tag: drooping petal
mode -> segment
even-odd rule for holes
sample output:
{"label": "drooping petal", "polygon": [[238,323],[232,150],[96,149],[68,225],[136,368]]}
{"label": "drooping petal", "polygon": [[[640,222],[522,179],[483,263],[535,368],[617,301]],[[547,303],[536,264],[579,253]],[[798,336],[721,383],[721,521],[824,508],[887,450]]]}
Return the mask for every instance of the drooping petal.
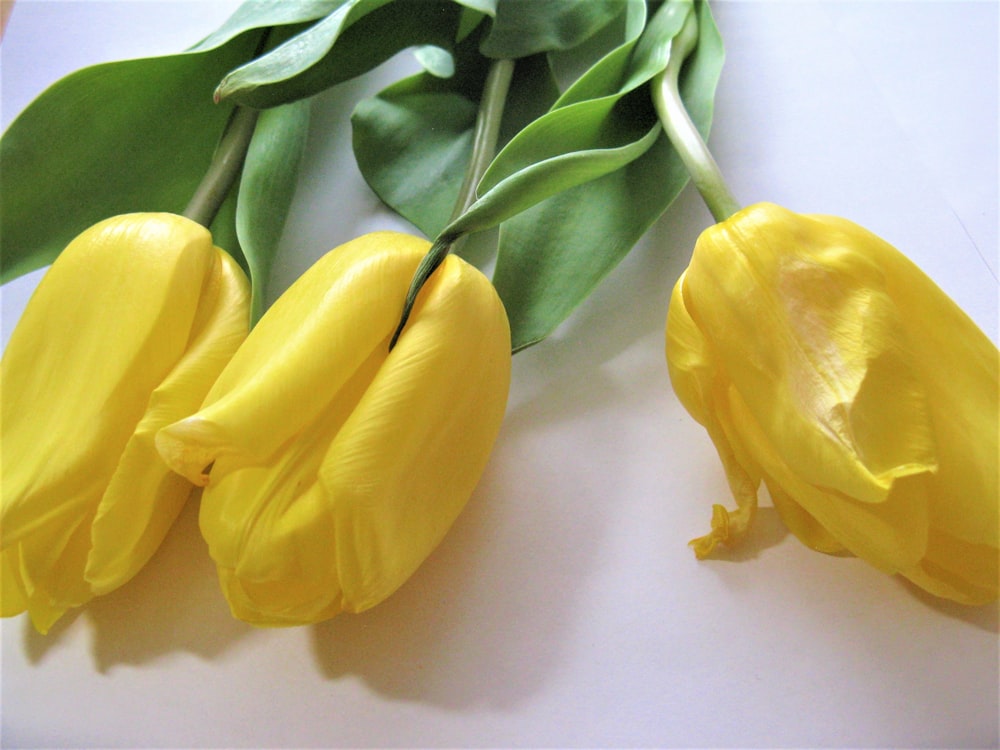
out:
{"label": "drooping petal", "polygon": [[685,274],[681,274],[671,296],[668,314],[666,353],[671,381],[680,400],[692,416],[705,427],[723,464],[730,490],[737,503],[737,509],[730,511],[720,504],[713,504],[710,534],[691,540],[690,544],[699,560],[709,556],[718,544],[737,545],[751,527],[758,503],[757,492],[760,482],[760,472],[743,448],[739,436],[732,428],[731,420],[727,418],[729,385],[725,373],[718,370],[718,358],[712,350],[712,346],[693,320],[685,302]]}
{"label": "drooping petal", "polygon": [[159,429],[197,411],[209,389],[248,333],[249,285],[245,274],[228,254],[215,247],[215,262],[205,279],[186,349],[173,369],[151,395],[147,410],[125,448],[101,501],[92,526],[92,545],[85,574],[96,595],[115,589],[136,574],[157,549],[191,493],[191,484],[166,466],[155,447],[155,436]]}
{"label": "drooping petal", "polygon": [[936,456],[927,400],[906,343],[903,325],[880,268],[867,256],[865,237],[832,235],[824,223],[767,204],[750,207],[701,234],[685,279],[692,317],[716,350],[722,368],[775,449],[804,480],[867,502],[882,502],[896,478],[936,469]]}
{"label": "drooping petal", "polygon": [[[731,479],[731,463],[764,480],[785,523],[805,544],[827,553],[850,551],[886,572],[899,573],[936,595],[971,604],[997,599],[1000,522],[998,495],[1000,359],[996,347],[932,281],[892,246],[852,222],[833,217],[797,215],[773,205],[759,204],[704,232],[670,304],[667,353],[672,380],[683,403],[709,431]],[[702,553],[726,536],[730,514],[715,507],[712,534],[695,542]]]}
{"label": "drooping petal", "polygon": [[2,535],[4,549],[49,524],[75,524],[83,513],[96,506],[134,428],[143,416],[149,396],[183,353],[197,306],[203,278],[214,259],[211,237],[205,229],[181,217],[153,213],[138,221],[134,216],[113,217],[85,231],[70,244],[44,276],[13,333],[2,361],[3,496]]}

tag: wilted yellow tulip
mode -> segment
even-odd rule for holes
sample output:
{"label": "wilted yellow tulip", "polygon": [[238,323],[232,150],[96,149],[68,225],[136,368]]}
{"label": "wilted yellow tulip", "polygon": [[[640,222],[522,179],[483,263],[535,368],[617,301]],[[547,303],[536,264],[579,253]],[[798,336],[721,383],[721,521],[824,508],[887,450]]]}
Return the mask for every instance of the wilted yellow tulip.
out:
{"label": "wilted yellow tulip", "polygon": [[248,332],[249,292],[245,274],[227,254],[213,246],[210,232],[190,220],[171,214],[146,213],[117,216],[93,226],[71,242],[43,277],[13,333],[2,359],[2,422],[2,614],[7,617],[27,610],[37,629],[44,633],[66,611],[127,582],[153,554],[193,488],[191,484],[168,469],[154,448],[157,430],[197,409],[214,380]]}
{"label": "wilted yellow tulip", "polygon": [[292,625],[320,621],[343,611],[359,612],[377,604],[394,592],[436,547],[468,499],[485,466],[503,417],[510,380],[510,333],[505,311],[492,285],[479,271],[455,256],[448,256],[423,287],[404,331],[392,351],[389,347],[414,270],[430,246],[424,240],[388,231],[363,236],[328,253],[292,285],[266,313],[216,383],[199,412],[161,431],[156,442],[167,463],[196,483],[205,484],[199,520],[234,616],[258,625]]}
{"label": "wilted yellow tulip", "polygon": [[859,226],[840,218],[798,215],[774,205],[762,204],[746,208],[701,234],[690,265],[673,290],[667,324],[667,356],[672,382],[682,403],[708,431],[723,462],[738,507],[734,512],[715,505],[710,535],[691,542],[700,558],[710,553],[717,542],[737,543],[752,522],[760,481],[764,482],[783,521],[808,546],[826,552],[850,552],[888,573],[899,573],[935,595],[973,605],[998,598],[998,349],[928,277],[890,245]]}

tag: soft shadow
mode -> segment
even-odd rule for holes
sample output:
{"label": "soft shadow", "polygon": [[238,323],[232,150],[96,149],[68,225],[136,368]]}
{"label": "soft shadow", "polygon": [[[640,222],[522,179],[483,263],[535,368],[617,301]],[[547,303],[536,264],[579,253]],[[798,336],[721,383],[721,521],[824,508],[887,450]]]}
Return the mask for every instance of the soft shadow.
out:
{"label": "soft shadow", "polygon": [[159,549],[141,571],[130,581],[118,589],[66,614],[43,636],[31,626],[27,616],[23,617],[23,641],[27,659],[33,664],[39,664],[51,649],[68,637],[81,618],[91,626],[93,656],[97,670],[102,673],[119,664],[140,665],[176,651],[186,651],[207,659],[219,654],[252,629],[231,617],[217,582],[216,574],[198,527],[198,493],[194,494],[183,510]]}
{"label": "soft shadow", "polygon": [[554,471],[545,456],[531,454],[529,435],[524,430],[506,429],[474,496],[439,548],[398,592],[377,607],[359,615],[343,615],[313,628],[314,651],[322,673],[332,680],[355,675],[382,695],[399,700],[428,702],[454,711],[479,705],[500,709],[523,704],[557,672],[576,617],[578,593],[584,588],[604,532],[598,515],[574,513],[574,506],[596,507],[602,501],[601,490],[565,486],[563,472]]}
{"label": "soft shadow", "polygon": [[1000,602],[977,606],[970,606],[937,597],[924,590],[901,576],[895,576],[896,580],[924,605],[947,617],[962,621],[984,631],[994,633],[1000,633]]}
{"label": "soft shadow", "polygon": [[[27,614],[23,614],[19,617],[21,626],[23,630],[23,644],[26,657],[29,663],[36,666],[43,660],[49,651],[67,637],[67,633],[81,614],[83,610],[78,609],[68,612],[53,625],[47,634],[43,635],[34,628]],[[5,622],[5,627],[9,626]]]}
{"label": "soft shadow", "polygon": [[93,640],[92,649],[97,669],[103,672],[118,664],[140,665],[174,651],[184,651],[209,659],[224,651],[249,632],[250,628],[232,618],[218,584],[214,567],[198,528],[198,493],[187,504],[158,551],[136,577],[119,589],[90,603],[82,610],[92,627]]}

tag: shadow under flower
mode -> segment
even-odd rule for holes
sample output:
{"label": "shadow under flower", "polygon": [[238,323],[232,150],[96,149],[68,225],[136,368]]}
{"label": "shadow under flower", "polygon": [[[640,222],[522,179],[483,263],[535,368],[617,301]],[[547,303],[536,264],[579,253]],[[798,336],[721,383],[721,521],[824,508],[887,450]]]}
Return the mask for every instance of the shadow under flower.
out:
{"label": "shadow under flower", "polygon": [[201,496],[196,492],[184,509],[158,551],[138,575],[126,585],[106,596],[95,600],[86,608],[86,615],[93,625],[93,652],[97,667],[102,672],[118,664],[142,664],[167,653],[181,650],[210,658],[222,652],[252,630],[248,626],[232,618],[219,587],[215,570],[198,527],[198,502]]}
{"label": "shadow under flower", "polygon": [[25,619],[24,645],[29,661],[37,664],[83,617],[92,627],[92,652],[97,670],[102,673],[119,664],[139,665],[176,651],[187,651],[208,659],[227,649],[252,629],[232,618],[218,585],[215,570],[198,529],[198,494],[190,499],[156,554],[134,578],[119,589],[66,614],[45,637],[36,632]]}
{"label": "shadow under flower", "polygon": [[[600,543],[601,529],[594,518],[569,522],[561,499],[559,478],[541,455],[527,456],[520,437],[507,430],[474,496],[442,544],[407,583],[385,602],[360,615],[345,614],[313,627],[313,650],[322,673],[331,680],[357,675],[379,694],[399,700],[420,701],[455,710],[476,706],[503,708],[521,704],[542,687],[561,661],[576,609],[576,599],[594,547]],[[504,468],[517,465],[517,477],[504,476]],[[562,575],[566,585],[552,587]]]}
{"label": "shadow under flower", "polygon": [[[899,583],[909,591],[915,598],[928,607],[947,617],[962,621],[985,632],[1000,633],[1000,602],[977,606],[970,606],[937,597],[922,589],[901,576],[895,576]],[[994,662],[998,654],[996,648],[994,654]]]}

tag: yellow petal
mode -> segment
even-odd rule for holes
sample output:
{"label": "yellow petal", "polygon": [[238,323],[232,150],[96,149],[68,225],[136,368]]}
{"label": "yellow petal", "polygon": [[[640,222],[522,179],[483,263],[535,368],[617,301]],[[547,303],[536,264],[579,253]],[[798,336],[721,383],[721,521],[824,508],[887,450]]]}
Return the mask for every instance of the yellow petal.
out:
{"label": "yellow petal", "polygon": [[937,468],[928,406],[898,310],[887,289],[884,273],[868,252],[872,236],[867,233],[838,234],[820,220],[799,216],[775,206],[762,205],[749,208],[701,234],[685,279],[692,317],[713,345],[723,369],[776,450],[804,480],[867,502],[881,502],[896,478]]}
{"label": "yellow petal", "polygon": [[359,611],[391,593],[434,547],[470,494],[486,460],[502,416],[509,384],[510,340],[505,316],[490,282],[458,258],[448,258],[424,288],[405,331],[391,354],[388,349],[413,272],[430,245],[423,240],[393,233],[375,233],[346,244],[325,256],[285,293],[265,315],[219,379],[199,413],[161,431],[156,442],[169,461],[186,475],[209,480],[202,498],[200,522],[234,616],[259,625],[284,625],[320,621],[344,609]]}
{"label": "yellow petal", "polygon": [[423,289],[408,326],[335,439],[324,460],[319,479],[333,500],[338,568],[347,610],[362,611],[384,600],[410,576],[442,539],[472,492],[486,464],[504,413],[510,378],[510,336],[506,316],[491,284],[479,271],[455,256],[449,256]]}
{"label": "yellow petal", "polygon": [[205,229],[185,219],[165,214],[117,216],[86,230],[71,243],[44,276],[13,333],[2,359],[3,499],[3,544],[5,548],[50,523],[70,523],[98,502],[130,436],[143,414],[150,395],[184,351],[205,274],[213,260],[212,240]]}
{"label": "yellow petal", "polygon": [[[888,290],[898,309],[912,356],[913,368],[926,394],[934,431],[937,470],[927,478],[932,504],[932,526],[953,537],[997,548],[1000,531],[1000,444],[1000,354],[994,344],[948,296],[926,275],[889,244],[873,236],[866,249],[885,271]],[[842,219],[822,217],[833,226],[842,227],[845,233],[860,229]]]}
{"label": "yellow petal", "polygon": [[729,384],[725,373],[718,369],[719,360],[712,347],[691,316],[686,303],[685,274],[682,274],[672,293],[669,307],[666,343],[666,354],[671,382],[680,400],[695,419],[705,426],[723,464],[730,490],[737,503],[737,509],[730,511],[720,504],[713,505],[710,533],[689,542],[699,560],[708,557],[719,543],[734,547],[744,538],[754,519],[758,503],[757,492],[761,480],[760,470],[744,447],[739,433],[734,430],[729,408]]}
{"label": "yellow petal", "polygon": [[0,617],[8,617],[20,614],[26,611],[28,606],[28,601],[23,582],[20,575],[20,565],[18,549],[15,545],[0,552]]}
{"label": "yellow petal", "polygon": [[[930,279],[894,248],[857,225],[835,217],[797,215],[775,206],[761,203],[704,232],[670,305],[667,353],[671,376],[682,402],[709,431],[731,478],[733,460],[749,475],[764,479],[786,524],[808,545],[828,553],[846,549],[885,571],[901,573],[932,593],[968,603],[996,600],[1000,525],[998,494],[1000,359],[995,346]],[[730,517],[716,510],[712,534],[698,542],[700,552],[728,534]]]}
{"label": "yellow petal", "polygon": [[190,485],[169,470],[153,447],[157,428],[197,409],[213,380],[246,332],[249,301],[246,279],[230,258],[212,245],[209,231],[187,219],[169,214],[131,214],[107,220],[88,229],[70,243],[42,279],[12,336],[2,362],[3,501],[1,530],[6,580],[14,580],[36,627],[44,631],[65,611],[126,582],[149,559],[189,493]]}
{"label": "yellow petal", "polygon": [[155,437],[159,429],[196,411],[209,389],[248,333],[249,286],[245,274],[228,254],[216,248],[214,265],[204,284],[186,350],[163,381],[152,393],[146,412],[126,446],[102,499],[92,526],[92,545],[85,574],[95,594],[107,593],[131,578],[139,571],[157,549],[191,493],[191,484],[166,466],[155,447]]}
{"label": "yellow petal", "polygon": [[19,581],[19,592],[35,628],[44,635],[68,609],[82,605],[92,598],[89,586],[81,575],[89,548],[89,525],[93,514],[86,514],[72,523],[48,526],[5,550],[4,554],[16,565],[11,574]]}
{"label": "yellow petal", "polygon": [[[407,288],[417,264],[430,245],[422,239],[390,232],[368,234],[328,253],[294,283],[267,312],[211,390],[200,413],[162,431],[156,441],[162,455],[173,469],[201,486],[207,483],[206,467],[223,456],[244,465],[264,461],[311,421],[315,414],[330,403],[337,392],[398,321],[402,305],[398,290]],[[365,289],[359,299],[357,289]]]}

